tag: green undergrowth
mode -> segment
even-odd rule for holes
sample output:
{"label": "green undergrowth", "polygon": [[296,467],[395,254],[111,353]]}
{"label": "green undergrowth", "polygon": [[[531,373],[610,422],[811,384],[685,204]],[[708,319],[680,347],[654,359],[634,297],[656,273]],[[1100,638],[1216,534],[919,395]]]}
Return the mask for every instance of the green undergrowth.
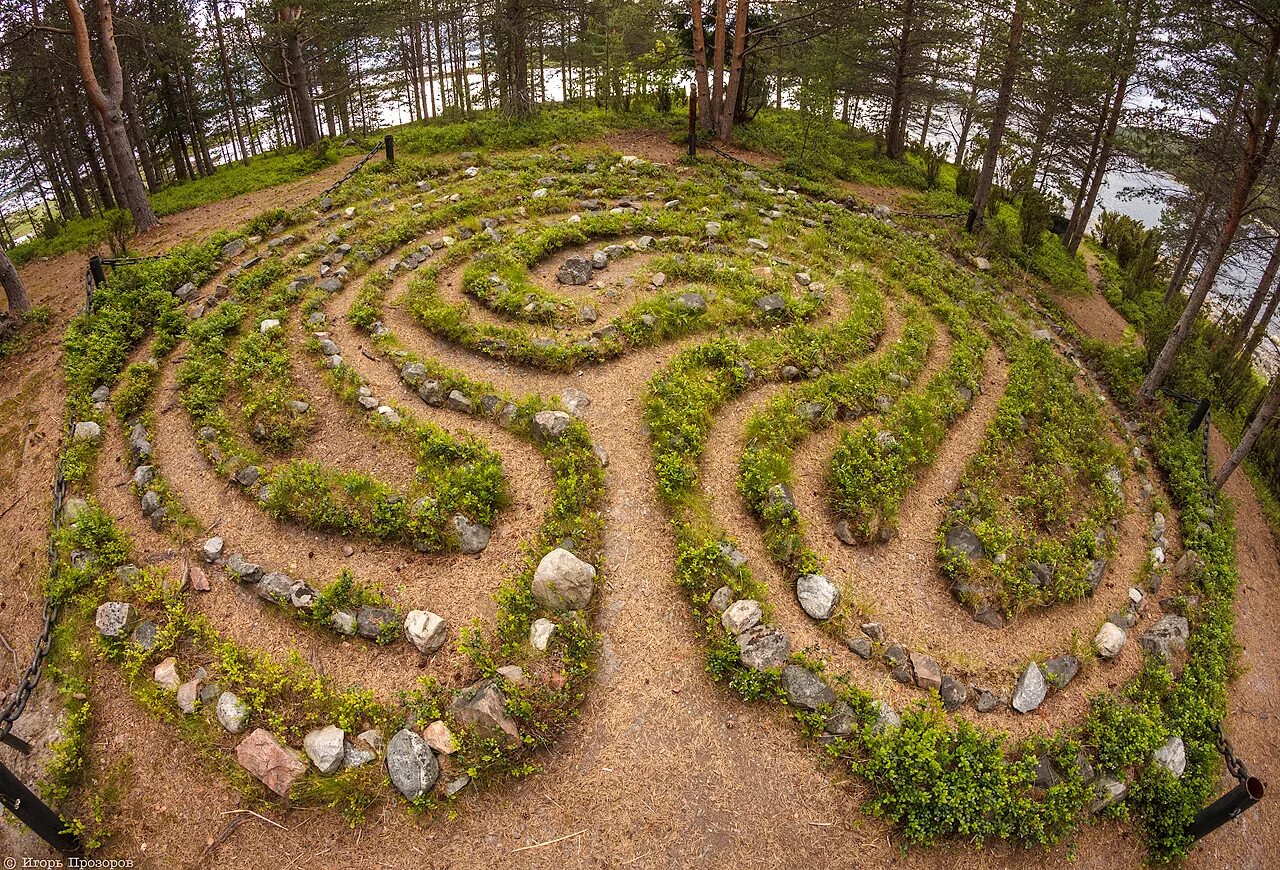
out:
{"label": "green undergrowth", "polygon": [[[1005,735],[945,715],[934,700],[919,701],[903,714],[901,727],[876,728],[874,699],[836,674],[830,682],[856,723],[851,735],[821,740],[828,754],[845,762],[872,786],[867,810],[896,824],[908,843],[931,843],[958,837],[974,844],[997,838],[1047,846],[1068,837],[1085,821],[1094,786],[1083,781],[1077,752],[1086,747],[1102,772],[1130,781],[1128,808],[1141,820],[1153,860],[1168,860],[1186,852],[1185,825],[1210,790],[1217,766],[1205,736],[1223,712],[1225,682],[1231,672],[1234,652],[1230,635],[1230,587],[1235,584],[1227,512],[1204,512],[1196,502],[1204,496],[1197,451],[1173,421],[1152,440],[1161,445],[1156,458],[1170,477],[1190,546],[1213,555],[1204,582],[1207,605],[1194,620],[1189,660],[1179,679],[1172,681],[1166,667],[1149,661],[1142,678],[1122,691],[1096,696],[1090,718],[1081,730],[1011,742]],[[745,700],[783,701],[777,671],[753,671],[742,664],[735,640],[725,632],[710,601],[715,590],[728,585],[732,598],[755,598],[770,612],[764,589],[746,566],[736,564],[697,484],[697,459],[718,405],[745,385],[750,364],[718,339],[683,352],[652,381],[646,408],[662,500],[670,512],[677,548],[676,578],[693,603],[696,624],[707,648],[707,670]],[[1020,320],[1007,313],[1000,298],[960,276],[946,283],[946,297],[964,313],[955,321],[942,317],[957,338],[984,328],[1016,365],[1038,353]],[[1188,744],[1189,771],[1177,781],[1151,764],[1151,749],[1171,733],[1182,733]],[[756,437],[783,442],[791,438],[788,415],[765,410],[757,419]],[[895,253],[933,275],[946,274],[949,268],[895,236]],[[813,712],[793,711],[804,733],[816,738],[832,708]],[[1035,785],[1036,767],[1046,758],[1060,779],[1050,789]],[[791,663],[821,672],[822,664],[804,653],[793,653]],[[761,455],[762,479],[777,480],[778,467]],[[879,264],[881,275],[894,276],[891,266]],[[771,422],[781,431],[774,437],[765,431]]]}
{"label": "green undergrowth", "polygon": [[[455,545],[451,518],[460,514],[475,522],[490,524],[506,501],[500,457],[473,437],[455,435],[405,414],[398,420],[356,409],[358,383],[350,369],[326,374],[331,388],[354,407],[352,412],[392,448],[405,450],[414,457],[417,473],[406,493],[367,473],[334,469],[314,460],[291,459],[269,466],[260,450],[238,434],[247,427],[252,441],[278,452],[291,450],[311,431],[312,413],[296,404],[303,398],[296,385],[286,325],[302,300],[308,282],[294,280],[283,262],[274,259],[231,280],[231,296],[190,326],[187,358],[178,370],[181,400],[201,434],[201,445],[220,472],[233,477],[251,467],[260,472],[240,479],[270,513],[322,530],[408,543],[422,550],[439,551]],[[272,318],[282,324],[263,333],[258,323]],[[237,406],[239,419],[228,418],[227,408]],[[363,267],[352,261],[354,273]]]}
{"label": "green undergrowth", "polygon": [[[199,758],[224,775],[258,806],[263,792],[233,760],[235,738],[214,724],[207,709],[194,715],[181,715],[168,695],[150,677],[150,668],[166,655],[176,656],[183,679],[202,666],[222,690],[234,692],[249,708],[250,727],[264,727],[282,740],[297,743],[306,731],[323,724],[335,724],[352,734],[369,726],[395,731],[405,712],[374,700],[369,692],[355,688],[341,691],[311,671],[297,654],[281,663],[251,652],[220,636],[206,618],[188,609],[181,591],[158,568],[122,574],[114,570],[126,563],[130,543],[106,514],[91,504],[62,534],[59,545],[67,566],[51,595],[89,614],[101,599],[132,600],[141,617],[154,619],[159,627],[156,645],[147,651],[125,639],[103,641],[102,654],[121,665],[136,700],[157,718],[173,727]],[[576,422],[559,442],[544,447],[558,480],[553,506],[537,538],[527,545],[527,564],[499,591],[498,627],[488,632],[478,625],[465,629],[460,644],[482,676],[494,676],[499,664],[522,663],[528,673],[558,673],[558,677],[525,687],[502,683],[508,711],[521,727],[523,738],[518,745],[503,744],[453,724],[461,746],[452,759],[474,778],[529,773],[528,750],[547,744],[572,717],[581,699],[598,639],[586,619],[561,619],[547,654],[531,653],[527,641],[530,622],[543,612],[528,591],[537,555],[571,537],[580,556],[600,562],[600,505],[604,480],[584,427]],[[295,801],[339,808],[353,825],[386,796],[386,773],[376,766],[361,773],[344,773],[331,782],[309,772],[292,793]],[[344,574],[320,592],[317,611],[384,601],[377,593]],[[440,690],[406,689],[401,702],[420,711],[428,703],[435,715],[451,720],[439,701]],[[530,418],[542,405],[534,399],[522,406],[513,424],[518,433],[531,438]],[[466,381],[460,374],[435,367],[436,374],[473,393],[486,387]]]}
{"label": "green undergrowth", "polygon": [[[1110,558],[1117,544],[1110,525],[1124,510],[1123,490],[1119,478],[1126,464],[1122,450],[1111,441],[1098,400],[1081,393],[1074,383],[1075,368],[1057,357],[1047,340],[1022,343],[1011,360],[1007,387],[977,454],[970,460],[956,498],[940,532],[942,570],[953,583],[964,586],[970,606],[993,605],[1009,617],[1028,607],[1076,599],[1092,592],[1089,574],[1095,560]],[[988,557],[972,559],[946,545],[947,533],[958,522],[974,532]]]}
{"label": "green undergrowth", "polygon": [[749,508],[762,524],[765,544],[770,556],[786,568],[787,576],[822,572],[820,558],[806,545],[803,517],[785,500],[774,497],[780,488],[792,485],[792,455],[796,446],[814,432],[841,420],[856,419],[876,410],[880,402],[888,402],[899,396],[924,367],[927,355],[937,340],[937,331],[924,306],[912,303],[905,305],[902,334],[882,354],[792,388],[768,401],[747,423],[744,451],[739,461],[738,486]]}
{"label": "green undergrowth", "polygon": [[[878,419],[867,419],[842,433],[831,460],[827,480],[831,505],[836,514],[847,521],[851,533],[862,540],[888,539],[896,525],[899,505],[925,468],[934,461],[950,427],[969,407],[979,387],[989,343],[985,329],[996,331],[1005,345],[1013,340],[1013,326],[991,308],[990,299],[979,305],[979,291],[965,291],[963,278],[953,271],[925,278],[919,271],[894,268],[888,274],[925,301],[954,337],[946,365],[921,389],[906,394]],[[972,311],[989,315],[975,317]]]}

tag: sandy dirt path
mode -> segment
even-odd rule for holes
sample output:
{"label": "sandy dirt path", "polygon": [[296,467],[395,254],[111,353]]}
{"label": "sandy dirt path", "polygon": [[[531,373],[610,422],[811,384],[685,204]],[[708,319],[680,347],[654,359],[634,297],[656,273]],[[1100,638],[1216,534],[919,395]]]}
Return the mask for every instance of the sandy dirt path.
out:
{"label": "sandy dirt path", "polygon": [[[267,813],[283,830],[250,817],[205,856],[205,849],[226,827],[241,799],[212,769],[195,760],[175,732],[136,708],[113,667],[95,668],[92,788],[113,780],[120,791],[107,819],[114,833],[105,853],[149,867],[360,868],[397,867],[909,867],[953,870],[1071,866],[1109,869],[1141,866],[1143,848],[1131,829],[1111,822],[1090,826],[1075,840],[1046,853],[997,844],[980,850],[958,843],[903,853],[894,831],[860,812],[865,787],[840,767],[828,767],[779,711],[742,704],[709,680],[685,601],[671,578],[674,544],[656,496],[642,414],[643,377],[668,356],[652,351],[639,369],[628,359],[582,377],[531,375],[453,349],[440,357],[494,382],[539,391],[578,382],[595,398],[587,423],[609,452],[605,547],[611,570],[602,603],[603,648],[599,668],[579,717],[530,777],[461,796],[454,819],[444,812],[411,817],[394,800],[353,831],[333,812],[284,808]],[[0,464],[6,498],[28,493],[0,522],[0,628],[19,650],[28,649],[34,634],[45,530],[48,486],[60,427],[61,387],[56,337],[78,302],[79,257],[69,257],[23,270],[36,302],[51,301],[61,318],[38,347],[5,365],[23,376],[0,384],[6,422],[22,420],[17,439],[5,434],[22,460]],[[1238,628],[1249,670],[1233,687],[1233,713],[1228,725],[1242,753],[1264,776],[1276,766],[1276,748],[1265,725],[1276,713],[1276,637],[1267,617],[1280,602],[1274,547],[1243,477],[1228,490],[1241,508],[1242,585]],[[1208,839],[1191,858],[1192,867],[1265,868],[1277,853],[1277,818],[1264,802],[1261,810]],[[179,216],[169,226],[195,236],[283,200],[281,188]],[[614,142],[614,148],[674,160],[676,148],[664,142]],[[0,853],[30,854],[33,847],[11,825],[0,825]],[[438,348],[418,334],[406,342],[435,352]],[[322,189],[326,182],[314,177],[299,185]]]}

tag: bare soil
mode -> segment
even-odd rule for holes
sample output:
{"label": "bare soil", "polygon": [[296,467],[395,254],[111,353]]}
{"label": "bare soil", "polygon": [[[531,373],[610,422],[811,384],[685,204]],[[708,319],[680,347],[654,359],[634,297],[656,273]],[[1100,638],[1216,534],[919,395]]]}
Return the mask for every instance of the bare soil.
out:
{"label": "bare soil", "polygon": [[[363,868],[398,867],[907,867],[955,870],[1065,866],[1108,869],[1141,866],[1143,850],[1130,828],[1112,822],[1089,825],[1076,840],[1046,853],[997,844],[978,849],[960,842],[905,853],[894,830],[860,812],[866,788],[839,766],[827,766],[780,711],[740,703],[709,679],[683,596],[671,579],[674,544],[656,494],[642,412],[645,381],[686,342],[639,352],[584,372],[562,375],[521,371],[437,341],[390,307],[387,322],[406,344],[515,393],[555,394],[571,384],[595,399],[584,418],[608,454],[605,550],[608,570],[600,623],[604,644],[598,670],[579,717],[530,777],[460,794],[455,810],[412,816],[393,799],[353,831],[334,812],[280,807],[256,816],[244,814],[240,797],[176,735],[133,703],[114,666],[93,668],[90,792],[115,791],[105,819],[114,834],[99,857],[128,858],[145,867]],[[24,661],[37,629],[48,503],[47,489],[59,437],[62,395],[57,337],[78,305],[83,258],[76,255],[22,269],[34,302],[54,305],[55,325],[29,352],[6,362],[0,397],[1,500],[0,535],[0,629]],[[1275,684],[1279,653],[1269,616],[1280,602],[1275,547],[1245,478],[1237,476],[1227,490],[1239,507],[1242,582],[1237,628],[1249,670],[1234,684],[1229,729],[1243,757],[1266,779],[1279,761],[1270,725],[1280,700]],[[196,497],[187,506],[206,523],[228,528],[244,507],[192,452],[190,426],[174,410],[158,439],[162,466]],[[1194,867],[1270,868],[1280,852],[1277,813],[1267,802],[1202,843],[1188,864]],[[304,200],[343,171],[337,166],[302,183],[179,214],[145,243],[154,250],[241,220],[266,207]],[[199,600],[217,622],[244,644],[275,652],[312,641],[269,611],[257,614],[222,582]],[[271,526],[255,508],[251,517],[262,529],[248,556],[315,552],[318,563],[341,565],[339,541],[310,539],[297,529]],[[324,668],[377,681],[388,662],[317,639]],[[363,358],[357,333],[340,322],[332,327],[345,354],[383,393],[394,394],[391,362]],[[610,138],[610,146],[666,163],[678,158],[680,150],[651,133]],[[471,563],[445,561],[422,572],[423,595],[439,581],[469,584]],[[42,854],[15,825],[0,825],[0,853]],[[508,445],[497,445],[521,493],[523,475],[541,473]],[[48,729],[48,704],[37,704],[17,731],[33,736]],[[395,556],[361,546],[357,557],[371,574],[385,569]],[[331,317],[351,302],[351,288],[329,301]],[[131,495],[121,494],[120,516],[137,517]],[[101,475],[121,473],[104,454]],[[546,492],[544,480],[529,479],[530,492]],[[172,389],[171,375],[158,401],[163,408]],[[0,681],[9,679],[5,657],[0,655]],[[14,752],[0,748],[0,760],[13,764]],[[105,481],[98,491],[124,492]],[[539,515],[532,495],[526,511]]]}

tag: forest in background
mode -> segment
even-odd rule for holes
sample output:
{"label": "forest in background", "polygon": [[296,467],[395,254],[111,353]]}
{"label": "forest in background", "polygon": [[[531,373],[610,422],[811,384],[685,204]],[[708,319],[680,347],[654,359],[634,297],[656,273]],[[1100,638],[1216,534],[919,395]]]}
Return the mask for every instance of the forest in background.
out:
{"label": "forest in background", "polygon": [[[388,125],[427,148],[433,126],[466,130],[467,141],[519,145],[522,130],[541,124],[541,142],[632,122],[679,128],[690,95],[696,100],[702,135],[786,153],[788,168],[804,175],[921,188],[944,207],[968,210],[967,229],[1038,265],[1050,280],[1073,270],[1106,176],[1128,151],[1171,173],[1183,183],[1157,191],[1165,200],[1163,226],[1151,230],[1110,215],[1098,231],[1117,259],[1116,302],[1148,339],[1141,395],[1147,401],[1166,383],[1189,339],[1210,349],[1218,392],[1267,412],[1247,416],[1241,443],[1252,444],[1280,401],[1280,386],[1263,402],[1250,364],[1280,301],[1274,146],[1280,119],[1280,9],[1266,0],[1090,0],[1069,6],[1047,0],[790,0],[786,2],[633,0],[470,0],[230,2],[226,0],[6,0],[0,7],[0,178],[0,240],[18,263],[144,232],[166,213],[294,178],[368,147]],[[1203,318],[1219,269],[1242,248],[1268,260],[1259,284],[1242,308]]]}

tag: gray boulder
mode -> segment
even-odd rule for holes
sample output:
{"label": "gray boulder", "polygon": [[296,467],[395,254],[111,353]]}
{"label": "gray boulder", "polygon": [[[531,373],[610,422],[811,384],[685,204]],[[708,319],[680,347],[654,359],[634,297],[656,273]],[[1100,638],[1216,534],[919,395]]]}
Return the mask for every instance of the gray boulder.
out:
{"label": "gray boulder", "polygon": [[1167,661],[1185,649],[1189,634],[1189,623],[1185,617],[1175,614],[1169,614],[1162,617],[1141,635],[1140,641],[1143,649],[1150,654],[1158,655]]}
{"label": "gray boulder", "polygon": [[393,736],[387,747],[386,763],[391,782],[406,799],[414,800],[429,792],[434,786],[439,776],[440,770],[438,761],[422,737],[407,729],[402,729]]}
{"label": "gray boulder", "polygon": [[1180,778],[1185,771],[1187,761],[1185,745],[1181,736],[1171,735],[1166,742],[1153,753],[1152,762],[1156,765],[1166,770],[1176,778]]}
{"label": "gray boulder", "polygon": [[490,541],[491,533],[489,528],[481,524],[473,522],[468,518],[460,514],[453,517],[454,530],[458,537],[460,550],[463,554],[470,555],[478,553],[484,550]]}
{"label": "gray boulder", "polygon": [[591,260],[585,257],[575,256],[566,259],[557,272],[557,281],[562,284],[580,286],[588,284],[591,279],[593,268]]}
{"label": "gray boulder", "polygon": [[543,410],[534,415],[532,422],[532,433],[535,439],[543,444],[555,441],[562,437],[571,425],[574,418],[566,412],[555,410]]}
{"label": "gray boulder", "polygon": [[234,694],[230,692],[222,692],[218,699],[215,710],[216,717],[220,725],[230,733],[235,734],[241,733],[247,720],[249,713],[248,707]]}
{"label": "gray boulder", "polygon": [[399,625],[399,618],[394,608],[369,605],[362,605],[357,612],[357,634],[367,639],[378,639],[383,632]]}
{"label": "gray boulder", "polygon": [[676,308],[686,311],[698,314],[704,313],[707,309],[707,303],[704,297],[700,294],[692,292],[686,292],[679,295],[673,300]]}
{"label": "gray boulder", "polygon": [[280,572],[270,572],[262,576],[255,588],[259,597],[280,604],[292,604],[292,593],[295,581],[287,575]]}
{"label": "gray boulder", "polygon": [[783,670],[781,676],[782,686],[789,704],[811,711],[833,704],[836,698],[830,687],[819,677],[807,669],[797,665],[788,665]]}
{"label": "gray boulder", "polygon": [[498,738],[510,744],[517,744],[521,741],[518,727],[506,710],[505,699],[492,680],[484,680],[459,692],[449,707],[449,712],[457,723],[465,728],[471,728],[488,737]]}
{"label": "gray boulder", "polygon": [[76,422],[73,432],[73,440],[78,441],[86,441],[95,442],[101,439],[102,434],[100,425],[92,421]]}
{"label": "gray boulder", "polygon": [[721,623],[728,632],[736,636],[756,626],[760,621],[763,615],[761,605],[756,601],[749,599],[743,599],[731,603],[721,614]]}
{"label": "gray boulder", "polygon": [[1080,667],[1080,660],[1072,654],[1065,654],[1049,660],[1045,662],[1043,669],[1046,676],[1055,689],[1061,690],[1066,687],[1079,671]]}
{"label": "gray boulder", "polygon": [[95,625],[102,637],[117,638],[126,636],[132,630],[136,617],[133,607],[128,602],[108,601],[98,607],[95,616]]}
{"label": "gray boulder", "polygon": [[964,523],[956,522],[948,532],[945,541],[946,547],[962,554],[971,559],[980,559],[986,556],[985,550],[978,536]]}
{"label": "gray boulder", "polygon": [[778,293],[772,293],[757,298],[754,303],[755,307],[761,312],[765,314],[771,314],[786,309],[786,302],[782,295]]}
{"label": "gray boulder", "polygon": [[962,682],[949,675],[943,675],[940,682],[939,694],[945,709],[949,712],[955,711],[964,705],[968,699],[968,690]]}
{"label": "gray boulder", "polygon": [[1124,799],[1128,793],[1127,785],[1122,781],[1110,775],[1104,775],[1098,777],[1094,785],[1094,794],[1090,806],[1091,813],[1099,813]]}
{"label": "gray boulder", "polygon": [[564,612],[583,609],[589,602],[594,591],[596,568],[563,548],[556,548],[543,557],[536,568],[532,584],[533,597],[542,605],[558,612]]}
{"label": "gray boulder", "polygon": [[896,711],[886,702],[882,700],[876,700],[871,703],[876,714],[876,718],[871,728],[873,734],[882,735],[889,730],[901,726],[901,720]]}
{"label": "gray boulder", "polygon": [[1021,676],[1016,684],[1011,703],[1012,708],[1021,713],[1028,713],[1040,706],[1047,694],[1048,685],[1040,668],[1036,662],[1031,662]]}
{"label": "gray boulder", "polygon": [[758,625],[737,636],[741,662],[748,668],[761,671],[780,667],[786,663],[791,653],[791,645],[788,637],[776,628],[766,625]]}
{"label": "gray boulder", "polygon": [[833,616],[842,599],[839,589],[824,576],[820,574],[806,574],[799,577],[796,584],[796,592],[799,602],[806,613],[811,617],[818,620],[828,620]]}

